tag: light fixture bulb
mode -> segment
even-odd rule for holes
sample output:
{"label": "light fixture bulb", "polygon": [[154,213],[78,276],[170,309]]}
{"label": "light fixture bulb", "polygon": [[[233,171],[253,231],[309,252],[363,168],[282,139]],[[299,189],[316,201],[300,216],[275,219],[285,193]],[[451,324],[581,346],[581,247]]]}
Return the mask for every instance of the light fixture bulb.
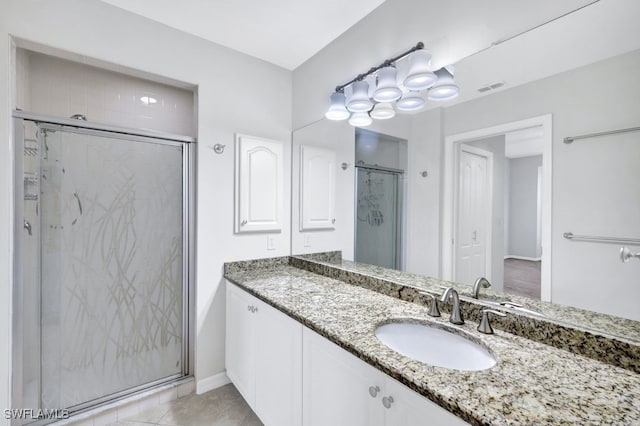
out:
{"label": "light fixture bulb", "polygon": [[426,50],[419,50],[412,53],[409,71],[403,83],[405,87],[409,90],[417,91],[426,89],[434,85],[437,80],[437,75],[430,70],[431,53]]}
{"label": "light fixture bulb", "polygon": [[425,101],[418,92],[413,92],[411,91],[404,94],[404,95],[396,104],[397,109],[403,111],[413,111],[417,110],[421,108],[425,105]]}
{"label": "light fixture bulb", "polygon": [[373,109],[370,113],[371,118],[379,120],[383,120],[393,118],[396,114],[391,103],[387,102],[382,102],[384,103],[379,103],[375,105]]}
{"label": "light fixture bulb", "polygon": [[372,120],[368,112],[356,112],[351,115],[351,116],[349,120],[349,124],[356,127],[364,127],[369,126],[372,122]]}
{"label": "light fixture bulb", "polygon": [[360,112],[368,112],[373,106],[373,102],[369,98],[368,92],[369,90],[369,85],[365,80],[360,80],[353,83],[352,88],[352,93],[347,103],[346,108],[350,111],[355,113]]}
{"label": "light fixture bulb", "polygon": [[397,77],[397,73],[396,68],[392,66],[384,67],[378,72],[376,89],[373,95],[373,99],[378,102],[390,102],[398,100],[402,95],[402,91],[398,88],[396,79]]}
{"label": "light fixture bulb", "polygon": [[344,120],[348,119],[350,114],[347,110],[345,106],[345,94],[340,92],[336,92],[331,95],[331,104],[325,115],[326,119],[337,121]]}
{"label": "light fixture bulb", "polygon": [[444,101],[452,99],[459,95],[459,87],[455,84],[452,73],[447,68],[441,68],[435,72],[438,78],[437,83],[430,88],[427,96],[429,100]]}

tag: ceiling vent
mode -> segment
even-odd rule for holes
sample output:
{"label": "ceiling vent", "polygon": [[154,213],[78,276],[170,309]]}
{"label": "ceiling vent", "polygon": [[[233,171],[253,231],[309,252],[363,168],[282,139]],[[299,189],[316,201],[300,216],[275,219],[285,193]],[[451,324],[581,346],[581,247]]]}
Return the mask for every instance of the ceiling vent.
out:
{"label": "ceiling vent", "polygon": [[488,84],[479,88],[477,92],[483,93],[503,87],[505,84],[504,80],[500,82],[492,83],[493,84]]}

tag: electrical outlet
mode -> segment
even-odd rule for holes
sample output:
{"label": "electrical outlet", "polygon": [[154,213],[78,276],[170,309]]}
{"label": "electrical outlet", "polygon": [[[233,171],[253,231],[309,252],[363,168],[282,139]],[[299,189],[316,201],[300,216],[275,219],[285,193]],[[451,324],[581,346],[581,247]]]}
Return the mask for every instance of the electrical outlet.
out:
{"label": "electrical outlet", "polygon": [[268,235],[267,238],[267,250],[275,250],[276,242],[276,237],[272,235]]}
{"label": "electrical outlet", "polygon": [[311,247],[312,245],[312,239],[310,234],[305,234],[304,237],[304,247]]}

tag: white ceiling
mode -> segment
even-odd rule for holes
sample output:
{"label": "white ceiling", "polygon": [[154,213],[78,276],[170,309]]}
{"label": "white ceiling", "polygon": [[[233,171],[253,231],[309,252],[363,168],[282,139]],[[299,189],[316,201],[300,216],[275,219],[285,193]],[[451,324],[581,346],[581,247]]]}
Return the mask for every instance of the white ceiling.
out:
{"label": "white ceiling", "polygon": [[381,0],[196,0],[101,0],[113,5],[183,31],[292,70],[312,56],[385,1]]}

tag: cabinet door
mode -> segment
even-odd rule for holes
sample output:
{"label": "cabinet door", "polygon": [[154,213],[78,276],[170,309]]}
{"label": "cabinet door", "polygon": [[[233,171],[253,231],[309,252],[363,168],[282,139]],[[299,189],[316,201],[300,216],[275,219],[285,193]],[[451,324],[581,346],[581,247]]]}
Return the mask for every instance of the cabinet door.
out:
{"label": "cabinet door", "polygon": [[300,177],[301,181],[300,190],[300,230],[327,229],[335,229],[335,190],[336,168],[336,151],[301,145],[300,150]]}
{"label": "cabinet door", "polygon": [[236,192],[235,231],[239,233],[249,232],[272,231],[280,232],[282,228],[283,212],[283,156],[284,150],[281,142],[243,135],[236,135],[236,177],[235,188]]}
{"label": "cabinet door", "polygon": [[392,379],[387,378],[385,382],[385,390],[383,398],[393,397],[393,402],[390,402],[389,408],[385,408],[385,421],[386,425],[391,426],[399,425],[406,426],[460,426],[468,424],[436,404],[423,397],[409,388]]}
{"label": "cabinet door", "polygon": [[255,351],[254,314],[250,308],[252,299],[249,295],[227,281],[226,302],[226,367],[228,376],[240,393],[251,407],[255,407]]}
{"label": "cabinet door", "polygon": [[256,313],[256,387],[255,412],[266,426],[300,426],[302,419],[302,325],[276,309],[260,301],[256,301],[258,309]]}
{"label": "cabinet door", "polygon": [[303,426],[382,426],[383,416],[380,401],[383,388],[383,375],[341,348],[304,327],[303,332]]}

